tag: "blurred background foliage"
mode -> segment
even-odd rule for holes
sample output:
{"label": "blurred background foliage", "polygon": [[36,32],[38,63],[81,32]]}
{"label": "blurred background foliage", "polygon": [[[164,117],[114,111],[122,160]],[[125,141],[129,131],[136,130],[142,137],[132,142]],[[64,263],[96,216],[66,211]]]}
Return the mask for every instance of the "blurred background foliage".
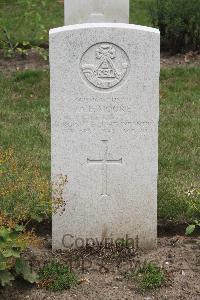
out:
{"label": "blurred background foliage", "polygon": [[[161,33],[161,42],[162,50],[173,52],[178,52],[190,50],[199,50],[200,46],[200,0],[180,0],[176,1],[172,0],[130,0],[130,23],[148,26],[154,26],[160,29]],[[0,0],[0,48],[19,46],[25,47],[36,46],[48,47],[48,32],[50,28],[62,26],[64,21],[64,13],[63,0]]]}

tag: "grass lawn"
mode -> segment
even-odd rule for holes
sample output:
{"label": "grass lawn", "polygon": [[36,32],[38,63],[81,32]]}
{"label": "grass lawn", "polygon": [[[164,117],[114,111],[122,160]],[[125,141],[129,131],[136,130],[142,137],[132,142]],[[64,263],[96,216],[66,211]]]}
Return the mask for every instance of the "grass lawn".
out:
{"label": "grass lawn", "polygon": [[[50,206],[49,184],[50,174],[50,124],[49,101],[49,71],[32,71],[20,72],[10,75],[0,74],[0,102],[1,110],[0,117],[1,139],[1,157],[3,178],[2,182],[0,207],[1,211],[16,218],[20,216],[21,219],[36,219],[50,216]],[[200,69],[196,68],[181,68],[177,69],[162,70],[161,74],[160,111],[159,156],[158,214],[161,219],[182,222],[200,216],[199,180],[200,160],[199,146],[200,128],[199,108],[200,102],[200,87],[199,83]]]}
{"label": "grass lawn", "polygon": [[130,23],[133,24],[148,26],[152,26],[151,20],[150,16],[149,11],[150,4],[157,0],[130,0]]}
{"label": "grass lawn", "polygon": [[47,71],[27,71],[24,73],[18,73],[9,77],[5,77],[0,72],[0,105],[1,109],[0,116],[0,128],[1,144],[4,148],[1,148],[0,156],[2,177],[0,192],[0,211],[20,220],[33,219],[40,221],[41,219],[50,215],[51,207],[50,186],[49,188],[50,176],[50,123],[49,100],[49,75]]}
{"label": "grass lawn", "polygon": [[200,184],[199,180],[200,160],[200,147],[199,149],[200,138],[200,69],[179,68],[166,70],[161,72],[160,115],[159,148],[159,177],[158,194],[159,216],[163,219],[182,221],[197,217],[200,218]]}
{"label": "grass lawn", "polygon": [[[56,27],[63,26],[64,20],[64,8],[62,0],[16,0],[0,0],[0,27],[5,28],[13,44],[17,42],[29,42],[34,45],[48,42],[48,29]],[[130,23],[133,23],[143,25],[151,25],[149,15],[148,16],[147,4],[151,1],[156,1],[154,0],[130,0]],[[0,31],[0,47],[2,47],[1,41],[6,39],[2,31]]]}

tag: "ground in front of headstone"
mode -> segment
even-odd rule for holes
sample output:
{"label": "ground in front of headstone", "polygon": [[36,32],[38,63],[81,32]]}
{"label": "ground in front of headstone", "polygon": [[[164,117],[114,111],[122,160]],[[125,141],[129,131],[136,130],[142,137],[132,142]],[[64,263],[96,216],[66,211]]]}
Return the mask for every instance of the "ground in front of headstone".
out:
{"label": "ground in front of headstone", "polygon": [[[96,248],[80,249],[75,251],[57,252],[53,255],[51,251],[51,242],[50,235],[46,235],[44,239],[44,244],[42,248],[38,249],[31,249],[26,253],[26,257],[31,261],[34,268],[39,269],[49,261],[55,258],[64,263],[70,265],[79,277],[79,284],[74,288],[60,292],[53,293],[35,286],[28,285],[19,281],[15,282],[12,287],[7,287],[0,290],[0,300],[23,300],[27,299],[32,300],[51,300],[55,299],[59,300],[72,299],[100,299],[104,300],[111,299],[134,299],[138,300],[143,299],[149,300],[154,299],[168,299],[173,300],[180,299],[195,300],[200,299],[200,240],[196,237],[191,238],[177,235],[172,237],[162,237],[158,239],[158,249],[150,251],[135,251],[128,249],[122,249],[114,252],[114,249]],[[148,262],[153,261],[156,265],[161,266],[166,270],[168,281],[165,286],[150,292],[141,293],[135,281],[127,276],[127,272],[134,269],[139,264],[143,265],[145,261]]]}

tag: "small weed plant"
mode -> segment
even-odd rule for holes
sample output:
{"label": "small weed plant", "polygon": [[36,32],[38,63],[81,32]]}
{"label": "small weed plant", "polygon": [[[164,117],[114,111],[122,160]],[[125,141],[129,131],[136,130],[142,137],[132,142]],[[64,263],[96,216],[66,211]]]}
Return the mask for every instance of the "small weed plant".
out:
{"label": "small weed plant", "polygon": [[44,287],[49,290],[54,292],[59,291],[61,291],[65,289],[68,289],[76,285],[78,281],[76,276],[69,268],[69,267],[64,265],[59,262],[55,261],[51,261],[46,265],[41,270],[39,274],[39,285],[40,287]]}
{"label": "small weed plant", "polygon": [[166,283],[167,280],[165,270],[157,266],[152,262],[146,262],[138,268],[136,269],[138,270],[134,270],[129,273],[129,278],[135,279],[138,285],[140,291],[143,292],[151,290],[154,290],[162,286]]}
{"label": "small weed plant", "polygon": [[[25,251],[28,245],[30,245],[31,241],[34,237],[26,232],[26,234],[23,226],[15,225],[11,221],[6,225],[0,226],[0,286],[10,285],[13,280],[17,277],[21,277],[25,280],[31,283],[37,282],[38,278],[37,274],[32,270],[29,264],[22,256],[23,251]],[[1,215],[0,220],[1,221],[4,219]]]}
{"label": "small weed plant", "polygon": [[186,235],[191,235],[196,229],[200,229],[200,220],[198,221],[199,220],[195,220],[193,223],[193,224],[188,225],[186,229]]}
{"label": "small weed plant", "polygon": [[196,217],[192,223],[191,221],[191,224],[187,226],[186,231],[186,235],[190,235],[194,233],[196,230],[200,229],[200,218],[199,220],[198,216],[200,212],[199,204],[200,202],[200,188],[192,186],[192,187],[189,188],[186,193],[188,200],[188,202],[192,203],[193,208],[197,211],[197,220]]}
{"label": "small weed plant", "polygon": [[28,56],[29,54],[29,50],[31,49],[36,53],[43,59],[46,61],[48,60],[48,51],[44,48],[39,46],[35,46],[30,43],[31,42],[25,41],[19,42],[15,42],[11,39],[10,34],[7,30],[6,28],[1,27],[0,30],[1,34],[3,37],[1,40],[1,45],[0,45],[3,50],[3,54],[5,58],[12,58],[17,54],[24,58]]}

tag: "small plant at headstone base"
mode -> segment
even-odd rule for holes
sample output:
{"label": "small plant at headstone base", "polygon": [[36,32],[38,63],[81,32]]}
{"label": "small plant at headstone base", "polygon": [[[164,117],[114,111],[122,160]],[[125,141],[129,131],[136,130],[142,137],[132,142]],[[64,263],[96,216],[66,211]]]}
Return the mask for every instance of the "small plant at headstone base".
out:
{"label": "small plant at headstone base", "polygon": [[75,273],[72,272],[69,267],[59,262],[53,260],[46,265],[40,270],[39,275],[39,287],[42,287],[54,292],[59,291],[61,291],[65,289],[69,289],[74,286],[78,283],[78,279]]}
{"label": "small plant at headstone base", "polygon": [[15,225],[15,221],[8,221],[6,225],[4,221],[7,219],[3,216],[0,216],[0,222],[3,224],[0,224],[0,286],[10,285],[15,278],[21,277],[30,283],[36,283],[38,280],[38,276],[31,268],[29,264],[22,256],[23,253],[31,243],[36,245],[38,242],[37,238],[33,234],[25,232],[25,228],[19,225]]}
{"label": "small plant at headstone base", "polygon": [[128,278],[133,279],[135,280],[138,285],[138,289],[142,292],[151,291],[149,290],[154,290],[163,286],[167,283],[167,275],[165,270],[157,266],[155,263],[151,262],[145,262],[139,266],[134,270],[130,271],[128,274]]}
{"label": "small plant at headstone base", "polygon": [[159,28],[161,33],[161,47],[163,51],[177,52],[186,51],[196,51],[200,50],[200,1],[194,0],[180,0],[176,1],[172,0],[157,0],[155,1],[150,1],[149,5],[149,9],[152,20],[153,26]]}

